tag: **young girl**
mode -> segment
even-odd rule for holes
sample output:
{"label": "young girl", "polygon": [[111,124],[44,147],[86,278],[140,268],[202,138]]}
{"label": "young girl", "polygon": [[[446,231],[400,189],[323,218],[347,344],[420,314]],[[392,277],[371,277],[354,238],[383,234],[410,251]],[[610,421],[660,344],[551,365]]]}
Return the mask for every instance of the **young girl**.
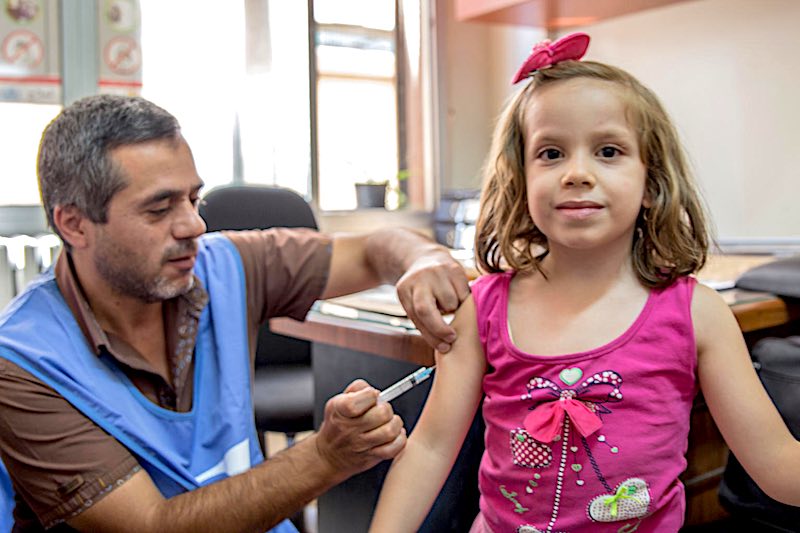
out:
{"label": "young girl", "polygon": [[604,64],[580,60],[588,44],[588,35],[575,34],[555,43],[539,45],[516,78],[532,79],[509,103],[498,124],[488,164],[476,240],[476,256],[486,274],[472,285],[472,296],[459,309],[454,322],[459,334],[450,354],[436,354],[437,375],[419,422],[388,474],[371,527],[373,532],[417,531],[446,477],[482,397],[486,448],[479,471],[480,512],[471,530],[475,532],[514,533],[553,532],[676,532],[684,517],[684,491],[678,477],[684,469],[690,413],[698,382],[712,414],[727,443],[750,474],[772,498],[800,506],[800,444],[791,435],[757,379],[735,319],[721,297],[689,276],[704,264],[708,240],[700,203],[675,131],[658,99],[627,72]]}

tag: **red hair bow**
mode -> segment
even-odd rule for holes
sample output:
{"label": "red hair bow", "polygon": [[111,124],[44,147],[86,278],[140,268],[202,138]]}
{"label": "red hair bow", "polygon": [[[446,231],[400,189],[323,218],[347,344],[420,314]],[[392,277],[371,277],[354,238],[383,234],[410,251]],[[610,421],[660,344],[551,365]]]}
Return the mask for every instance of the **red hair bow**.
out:
{"label": "red hair bow", "polygon": [[590,40],[589,35],[580,32],[567,35],[551,43],[549,40],[542,41],[534,46],[530,55],[522,65],[513,78],[512,85],[530,76],[538,70],[549,67],[566,60],[578,60],[585,55]]}

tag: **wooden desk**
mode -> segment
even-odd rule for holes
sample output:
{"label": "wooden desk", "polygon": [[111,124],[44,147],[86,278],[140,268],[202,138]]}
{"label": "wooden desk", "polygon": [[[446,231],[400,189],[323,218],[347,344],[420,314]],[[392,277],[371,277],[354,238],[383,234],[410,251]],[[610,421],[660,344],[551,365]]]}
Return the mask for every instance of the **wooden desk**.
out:
{"label": "wooden desk", "polygon": [[768,293],[747,291],[739,289],[731,289],[721,292],[722,297],[729,305],[743,333],[746,334],[785,325],[791,321],[800,318],[798,310],[794,305],[790,306],[783,299]]}
{"label": "wooden desk", "polygon": [[[376,387],[383,388],[419,366],[427,366],[433,363],[433,351],[416,331],[376,323],[329,316],[312,311],[304,323],[284,318],[271,320],[271,329],[277,333],[314,341],[315,391],[319,408],[317,420],[321,420],[321,408],[325,399],[337,393],[352,379],[358,376],[366,378]],[[727,449],[701,396],[693,408],[686,471],[682,477],[687,489],[687,525],[710,523],[727,515],[718,503],[717,487],[727,459]],[[357,519],[368,520],[387,466],[385,464],[320,498],[320,526],[322,531],[360,531],[362,526]],[[721,293],[730,306],[748,342],[790,324],[794,326],[800,317],[800,309],[770,294],[730,289]],[[424,385],[393,403],[410,428],[415,424],[428,389]],[[339,528],[326,523],[326,514],[349,508],[351,529]],[[464,462],[475,461],[480,455],[479,450],[466,450],[467,458],[458,460]],[[474,426],[472,431],[478,434],[472,437],[482,445],[481,429]],[[461,464],[462,474],[473,475],[473,470]]]}

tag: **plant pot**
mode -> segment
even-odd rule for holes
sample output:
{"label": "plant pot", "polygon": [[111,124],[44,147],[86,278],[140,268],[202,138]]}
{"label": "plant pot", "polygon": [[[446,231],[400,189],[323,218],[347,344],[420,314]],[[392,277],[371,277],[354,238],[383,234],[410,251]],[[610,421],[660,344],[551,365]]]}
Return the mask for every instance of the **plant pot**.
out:
{"label": "plant pot", "polygon": [[355,183],[356,190],[357,202],[358,208],[385,208],[386,183]]}

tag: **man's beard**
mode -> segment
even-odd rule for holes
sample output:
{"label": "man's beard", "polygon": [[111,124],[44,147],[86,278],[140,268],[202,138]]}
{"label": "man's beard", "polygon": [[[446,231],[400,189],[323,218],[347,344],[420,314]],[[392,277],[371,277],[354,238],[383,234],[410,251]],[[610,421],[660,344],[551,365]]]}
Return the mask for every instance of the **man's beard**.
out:
{"label": "man's beard", "polygon": [[[141,256],[133,254],[111,242],[111,245],[98,247],[94,260],[96,269],[106,282],[117,292],[137,298],[147,303],[153,303],[170,299],[185,293],[192,289],[194,282],[193,275],[187,280],[170,280],[161,274],[151,278],[147,276],[145,266]],[[195,253],[197,249],[197,242],[193,239],[187,239],[166,250],[159,265],[165,265],[169,259]]]}

